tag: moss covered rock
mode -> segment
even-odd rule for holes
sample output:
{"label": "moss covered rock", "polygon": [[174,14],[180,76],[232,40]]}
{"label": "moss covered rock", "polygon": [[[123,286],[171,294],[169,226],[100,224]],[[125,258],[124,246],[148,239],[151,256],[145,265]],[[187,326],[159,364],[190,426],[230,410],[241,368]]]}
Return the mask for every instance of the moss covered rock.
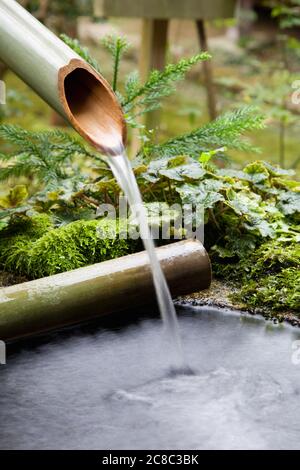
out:
{"label": "moss covered rock", "polygon": [[240,290],[232,295],[232,299],[244,303],[252,308],[265,308],[277,312],[289,310],[300,314],[300,246],[298,242],[288,241],[278,239],[264,242],[257,249],[245,256],[235,263],[217,263],[213,264],[215,272],[219,278],[234,281]]}
{"label": "moss covered rock", "polygon": [[0,237],[0,267],[6,271],[25,276],[30,280],[63,272],[106,260],[122,256],[134,251],[137,246],[137,241],[123,239],[119,237],[120,225],[110,220],[79,220],[59,228],[54,228],[49,217],[44,215],[30,218],[23,223],[18,222]]}

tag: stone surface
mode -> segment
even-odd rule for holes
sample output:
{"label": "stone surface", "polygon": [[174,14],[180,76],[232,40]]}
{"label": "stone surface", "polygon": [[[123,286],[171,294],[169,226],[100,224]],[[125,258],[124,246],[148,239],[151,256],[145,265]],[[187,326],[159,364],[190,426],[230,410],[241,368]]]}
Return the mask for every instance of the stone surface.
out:
{"label": "stone surface", "polygon": [[203,291],[196,292],[196,293],[178,298],[176,301],[179,305],[186,302],[196,306],[206,306],[229,309],[254,314],[261,315],[268,319],[272,319],[276,322],[285,320],[294,326],[300,326],[300,318],[295,313],[288,311],[275,313],[270,310],[265,309],[251,308],[245,304],[236,302],[229,297],[236,292],[237,288],[232,284],[217,280],[214,279],[210,288]]}

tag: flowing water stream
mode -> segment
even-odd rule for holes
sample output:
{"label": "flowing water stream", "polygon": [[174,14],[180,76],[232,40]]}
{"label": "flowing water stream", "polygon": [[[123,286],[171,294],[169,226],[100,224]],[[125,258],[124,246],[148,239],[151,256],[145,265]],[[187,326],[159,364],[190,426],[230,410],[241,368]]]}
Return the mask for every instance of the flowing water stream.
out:
{"label": "flowing water stream", "polygon": [[175,371],[181,371],[188,370],[185,363],[183,355],[176,312],[165,277],[155,251],[155,246],[147,220],[147,214],[130,162],[127,157],[123,145],[121,144],[114,155],[108,156],[109,163],[114,175],[128,200],[133,215],[138,222],[141,236],[145,248],[148,254],[151,267],[154,285],[161,316],[165,326],[167,335],[167,340],[169,344],[171,356],[170,360]]}

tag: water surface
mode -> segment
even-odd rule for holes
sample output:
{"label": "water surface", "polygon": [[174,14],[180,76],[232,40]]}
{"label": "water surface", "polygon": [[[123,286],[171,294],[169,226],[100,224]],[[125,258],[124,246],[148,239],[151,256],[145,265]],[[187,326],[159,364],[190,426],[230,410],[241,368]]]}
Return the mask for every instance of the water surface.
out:
{"label": "water surface", "polygon": [[293,342],[300,339],[299,330],[288,327],[277,327],[260,319],[241,319],[238,315],[200,308],[182,310],[179,320],[186,358],[196,374],[171,376],[169,372],[169,359],[159,319],[147,319],[114,330],[100,327],[83,330],[74,329],[67,335],[52,336],[46,343],[33,347],[27,345],[9,357],[7,366],[0,366],[0,449],[274,449],[296,449],[300,447],[300,365],[292,364]]}

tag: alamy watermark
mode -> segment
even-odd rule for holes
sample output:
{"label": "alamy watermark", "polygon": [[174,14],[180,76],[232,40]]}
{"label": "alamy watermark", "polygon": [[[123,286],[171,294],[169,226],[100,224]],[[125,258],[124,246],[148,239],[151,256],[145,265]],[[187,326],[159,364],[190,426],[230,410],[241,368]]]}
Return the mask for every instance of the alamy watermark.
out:
{"label": "alamy watermark", "polygon": [[171,205],[166,203],[136,204],[129,207],[128,202],[126,197],[120,196],[119,200],[117,205],[109,204],[100,204],[97,210],[97,217],[108,220],[109,222],[109,230],[100,225],[98,229],[98,238],[108,238],[131,239],[136,240],[140,237],[147,238],[149,234],[147,228],[143,226],[142,220],[146,219],[150,228],[150,235],[153,240],[167,240],[196,239],[204,243],[204,207],[201,205],[185,204],[181,205],[176,203]]}
{"label": "alamy watermark", "polygon": [[5,342],[0,340],[0,365],[5,365],[6,363],[6,346]]}
{"label": "alamy watermark", "polygon": [[6,103],[6,89],[5,82],[1,80],[0,81],[0,105],[5,105]]}

